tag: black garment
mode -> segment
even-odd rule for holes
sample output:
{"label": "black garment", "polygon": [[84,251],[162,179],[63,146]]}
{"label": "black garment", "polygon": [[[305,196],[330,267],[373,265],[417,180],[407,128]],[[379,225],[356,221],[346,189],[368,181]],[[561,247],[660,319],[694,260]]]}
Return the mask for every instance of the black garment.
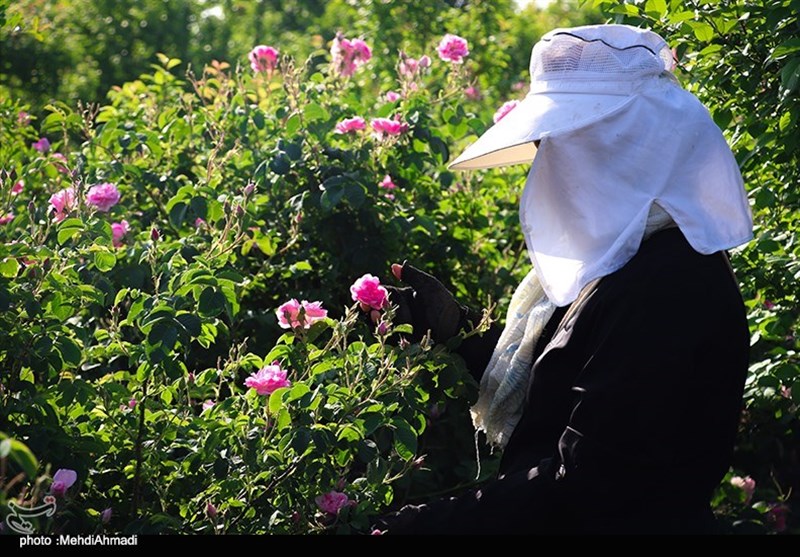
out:
{"label": "black garment", "polygon": [[[701,255],[693,250],[677,227],[654,234],[622,269],[586,287],[571,307],[557,310],[538,345],[525,411],[502,455],[499,478],[469,494],[416,507],[407,507],[387,522],[390,533],[703,533],[714,528],[708,500],[728,468],[740,413],[743,387],[748,365],[749,335],[743,302],[725,254]],[[460,349],[476,378],[481,375],[500,334],[496,329]]]}

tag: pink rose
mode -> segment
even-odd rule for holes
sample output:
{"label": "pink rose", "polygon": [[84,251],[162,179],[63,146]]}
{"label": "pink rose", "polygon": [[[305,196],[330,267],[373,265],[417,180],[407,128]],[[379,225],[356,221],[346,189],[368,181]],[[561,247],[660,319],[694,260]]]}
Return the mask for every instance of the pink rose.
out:
{"label": "pink rose", "polygon": [[370,274],[366,274],[356,280],[350,288],[352,299],[377,310],[383,309],[388,303],[388,292],[380,283],[379,279]]}
{"label": "pink rose", "polygon": [[215,406],[215,402],[212,400],[207,400],[203,402],[202,407],[202,411],[206,411],[210,409]]}
{"label": "pink rose", "polygon": [[335,133],[340,134],[354,133],[357,131],[365,129],[366,123],[362,117],[357,116],[352,118],[341,120],[335,127]]}
{"label": "pink rose", "polygon": [[504,103],[495,113],[493,117],[494,123],[498,123],[515,108],[516,108],[520,101],[518,100],[512,100]]}
{"label": "pink rose", "polygon": [[128,404],[128,408],[131,409],[135,409],[136,405],[138,404],[137,400],[133,397],[129,400]]}
{"label": "pink rose", "polygon": [[17,195],[23,191],[24,187],[24,181],[20,180],[13,185],[11,189],[11,194],[16,196]]}
{"label": "pink rose", "polygon": [[470,86],[464,89],[464,93],[468,100],[479,100],[483,97],[481,93],[477,86]]}
{"label": "pink rose", "polygon": [[401,96],[400,94],[394,91],[390,91],[385,94],[386,101],[393,103],[399,100],[400,100]]}
{"label": "pink rose", "polygon": [[19,125],[26,126],[30,124],[31,120],[30,114],[25,111],[20,111],[17,116],[17,121]]}
{"label": "pink rose", "polygon": [[389,190],[397,188],[397,185],[392,181],[391,176],[387,174],[379,184],[379,186],[385,189],[389,189]]}
{"label": "pink rose", "polygon": [[255,72],[263,72],[271,74],[276,68],[279,55],[279,51],[275,48],[271,46],[262,45],[258,45],[251,50],[248,56],[252,70]]}
{"label": "pink rose", "polygon": [[265,366],[249,376],[245,381],[245,385],[250,388],[254,388],[259,395],[264,396],[269,395],[279,388],[291,386],[291,382],[287,379],[287,371],[282,369],[277,361],[270,365]]}
{"label": "pink rose", "polygon": [[457,64],[463,63],[463,58],[469,54],[468,43],[464,38],[450,34],[446,34],[440,42],[437,48],[437,52],[442,60]]}
{"label": "pink rose", "polygon": [[56,212],[54,218],[56,222],[60,222],[64,220],[69,212],[73,209],[76,203],[74,188],[70,187],[53,194],[50,198],[49,202]]}
{"label": "pink rose", "polygon": [[331,52],[331,65],[334,71],[340,75],[347,77],[352,76],[358,67],[370,60],[372,55],[370,47],[361,39],[346,39],[341,34],[337,34],[332,43]]}
{"label": "pink rose", "polygon": [[111,224],[113,239],[113,244],[115,247],[119,247],[123,245],[122,238],[130,231],[129,224],[126,220],[121,220],[120,222],[116,222]]}
{"label": "pink rose", "polygon": [[315,501],[319,509],[328,514],[335,515],[340,511],[340,509],[350,504],[350,498],[344,493],[333,491],[315,497]]}
{"label": "pink rose", "polygon": [[408,131],[408,124],[397,119],[379,118],[375,118],[371,120],[371,126],[376,133],[376,135],[380,140],[386,136],[398,136]]}
{"label": "pink rose", "polygon": [[753,496],[756,485],[756,482],[749,476],[742,477],[738,476],[735,476],[731,478],[730,482],[732,485],[741,489],[745,492],[746,495],[745,504],[748,504],[751,500]]}
{"label": "pink rose", "polygon": [[49,141],[46,137],[42,137],[37,141],[32,144],[32,147],[36,150],[41,153],[45,153],[50,150],[51,145]]}
{"label": "pink rose", "polygon": [[0,216],[0,225],[4,225],[10,222],[15,218],[15,214],[13,213],[9,213],[2,216]]}
{"label": "pink rose", "polygon": [[772,525],[775,532],[779,533],[785,531],[787,527],[787,516],[790,508],[783,504],[772,504],[767,513],[767,520]]}
{"label": "pink rose", "polygon": [[413,79],[420,73],[431,65],[431,60],[427,55],[423,55],[420,59],[415,59],[406,55],[405,53],[401,52],[400,55],[400,61],[398,65],[398,74],[402,77],[409,79]]}
{"label": "pink rose", "polygon": [[57,497],[61,497],[65,495],[67,490],[77,481],[77,474],[74,470],[68,469],[58,469],[53,477],[53,482],[51,485],[50,490],[51,494]]}
{"label": "pink rose", "polygon": [[327,317],[327,310],[322,308],[322,302],[309,302],[305,300],[299,303],[296,299],[292,299],[280,306],[276,311],[280,328],[293,329],[300,328],[307,329],[316,322]]}
{"label": "pink rose", "polygon": [[67,174],[69,172],[67,167],[65,165],[67,164],[67,160],[66,156],[59,152],[55,152],[50,156],[58,161],[53,164],[57,171],[63,174]]}
{"label": "pink rose", "polygon": [[103,183],[92,186],[88,191],[86,198],[87,204],[95,207],[99,212],[107,212],[115,205],[119,202],[121,196],[116,186],[110,183]]}

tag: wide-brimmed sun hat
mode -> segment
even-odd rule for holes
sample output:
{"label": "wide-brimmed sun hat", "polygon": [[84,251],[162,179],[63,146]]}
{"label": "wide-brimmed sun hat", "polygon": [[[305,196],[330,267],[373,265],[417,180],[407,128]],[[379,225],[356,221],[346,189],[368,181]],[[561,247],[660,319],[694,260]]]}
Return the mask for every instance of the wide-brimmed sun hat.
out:
{"label": "wide-brimmed sun hat", "polygon": [[621,25],[595,25],[564,29],[556,29],[544,35],[532,50],[530,65],[531,84],[529,94],[509,113],[471,145],[451,164],[449,168],[461,170],[487,168],[531,162],[537,152],[534,142],[548,135],[582,127],[599,120],[623,106],[643,87],[666,72],[670,72],[674,64],[672,53],[665,40],[652,31]]}

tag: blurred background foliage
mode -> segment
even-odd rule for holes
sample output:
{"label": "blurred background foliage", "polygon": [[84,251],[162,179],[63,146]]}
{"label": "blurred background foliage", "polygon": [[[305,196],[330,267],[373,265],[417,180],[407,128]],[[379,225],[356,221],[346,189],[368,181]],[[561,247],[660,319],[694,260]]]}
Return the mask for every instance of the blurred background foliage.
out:
{"label": "blurred background foliage", "polygon": [[411,0],[400,2],[357,0],[300,0],[289,2],[269,0],[2,0],[6,18],[13,23],[0,30],[0,93],[26,100],[36,112],[54,99],[73,104],[77,101],[102,102],[111,88],[131,80],[148,70],[159,52],[181,60],[196,70],[215,60],[247,64],[243,56],[256,44],[284,45],[282,49],[300,61],[310,56],[322,57],[337,31],[366,38],[376,58],[370,69],[377,73],[393,72],[398,49],[416,57],[429,50],[447,32],[457,32],[469,40],[473,53],[471,61],[483,89],[506,91],[516,82],[525,79],[531,46],[542,33],[553,27],[603,22],[599,9],[577,8],[577,0],[564,0],[539,9],[533,2],[522,9],[512,1]]}

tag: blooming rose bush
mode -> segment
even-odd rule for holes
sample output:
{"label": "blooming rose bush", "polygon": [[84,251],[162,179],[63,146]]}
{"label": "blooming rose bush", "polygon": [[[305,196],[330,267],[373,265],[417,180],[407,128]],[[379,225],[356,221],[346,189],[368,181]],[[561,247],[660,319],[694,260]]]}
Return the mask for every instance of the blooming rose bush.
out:
{"label": "blooming rose bush", "polygon": [[[388,296],[391,263],[407,260],[439,277],[461,301],[478,308],[494,300],[502,307],[528,268],[516,210],[524,166],[497,172],[454,174],[445,167],[452,156],[490,126],[495,109],[514,94],[483,78],[498,44],[481,45],[483,22],[465,20],[453,27],[424,44],[386,46],[387,33],[327,35],[308,60],[292,59],[292,44],[242,48],[239,60],[217,61],[188,73],[180,61],[162,55],[149,73],[111,90],[102,106],[54,103],[38,116],[23,101],[0,97],[0,357],[0,459],[8,472],[0,481],[0,513],[11,498],[33,506],[55,497],[56,515],[36,524],[37,531],[233,533],[370,533],[375,515],[475,482],[478,466],[484,479],[494,472],[497,459],[482,448],[477,456],[467,410],[476,390],[459,357],[443,346],[408,342],[409,326],[398,323]],[[734,526],[760,532],[793,529],[791,493],[755,455],[768,454],[774,441],[796,426],[798,395],[795,368],[772,355],[752,373],[743,428],[751,432],[737,450],[742,456],[715,495],[714,508]],[[783,316],[788,300],[751,294],[748,302],[756,332],[778,352],[792,346]],[[375,10],[397,9],[391,2]]]}

